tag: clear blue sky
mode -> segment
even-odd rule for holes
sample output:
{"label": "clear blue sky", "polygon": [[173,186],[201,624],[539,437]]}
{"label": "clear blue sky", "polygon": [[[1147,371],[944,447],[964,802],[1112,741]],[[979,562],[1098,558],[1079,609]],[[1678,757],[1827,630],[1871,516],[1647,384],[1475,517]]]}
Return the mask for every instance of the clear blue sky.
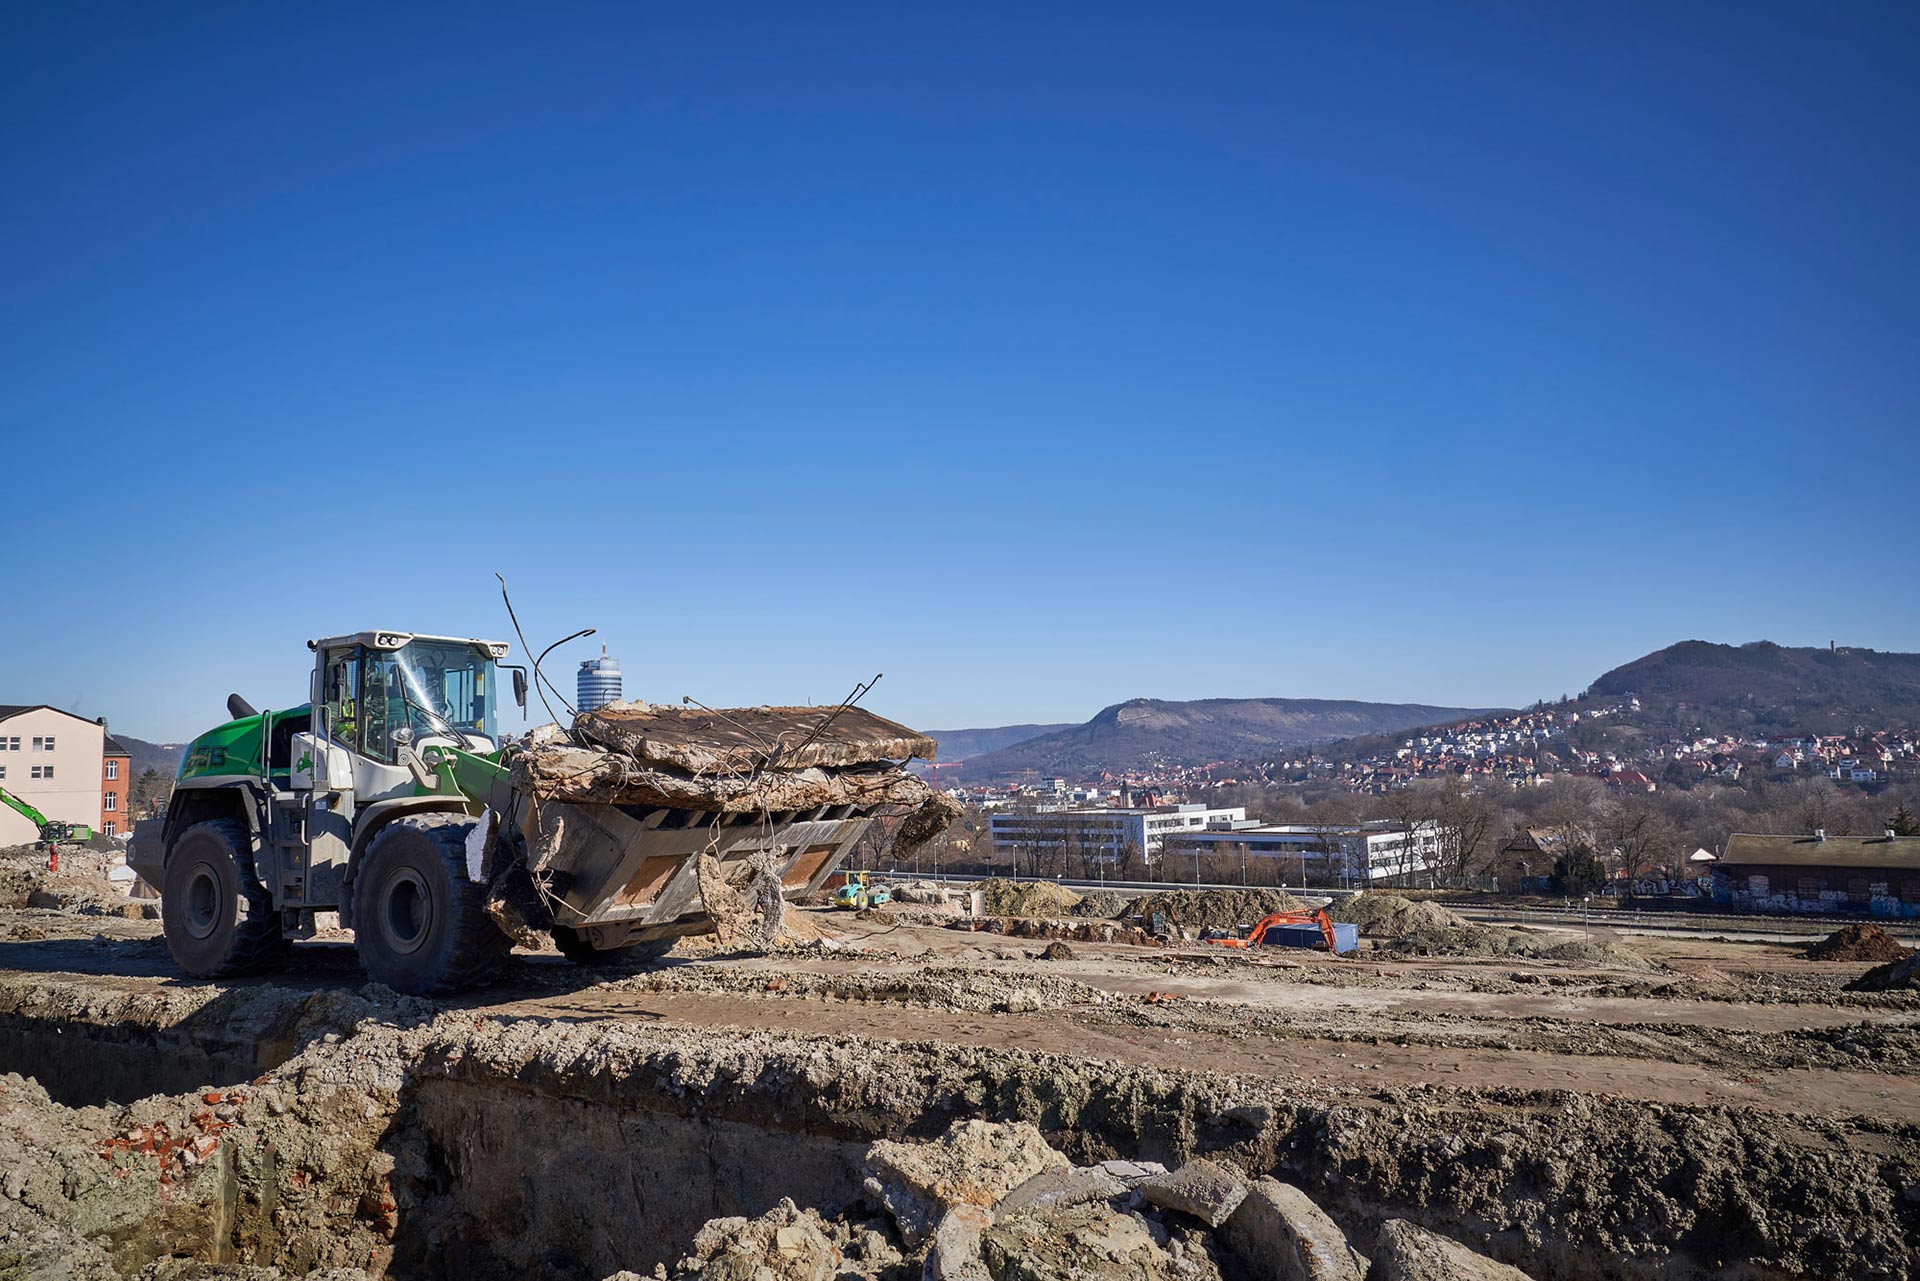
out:
{"label": "clear blue sky", "polygon": [[1204,6],[238,5],[9,5],[0,19],[0,556],[0,701],[54,701],[146,738],[181,738],[220,718],[228,690],[277,706],[303,697],[308,636],[375,626],[507,636],[492,573],[505,572],[536,643],[597,624],[639,697],[824,702],[884,670],[873,707],[927,728],[1080,718],[1128,696],[1290,695],[1506,705],[1577,690],[1602,670],[1684,637],[1920,649],[1920,74],[1920,9],[1905,4]]}

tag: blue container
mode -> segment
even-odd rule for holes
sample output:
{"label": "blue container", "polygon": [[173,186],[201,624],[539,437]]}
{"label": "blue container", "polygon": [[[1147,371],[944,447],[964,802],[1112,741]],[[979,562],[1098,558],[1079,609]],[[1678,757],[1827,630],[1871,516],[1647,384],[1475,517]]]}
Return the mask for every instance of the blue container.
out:
{"label": "blue container", "polygon": [[[1264,946],[1281,946],[1305,949],[1317,949],[1326,945],[1321,928],[1317,924],[1303,923],[1270,926],[1263,940]],[[1359,939],[1358,925],[1335,922],[1333,928],[1338,954],[1357,952]]]}

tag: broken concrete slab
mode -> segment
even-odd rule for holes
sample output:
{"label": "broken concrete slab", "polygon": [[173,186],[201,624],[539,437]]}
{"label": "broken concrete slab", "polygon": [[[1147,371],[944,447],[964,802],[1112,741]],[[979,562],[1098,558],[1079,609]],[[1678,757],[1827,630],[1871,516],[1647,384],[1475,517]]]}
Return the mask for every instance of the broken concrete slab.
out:
{"label": "broken concrete slab", "polygon": [[965,1203],[987,1210],[1012,1190],[1042,1171],[1070,1166],[1067,1158],[1047,1145],[1037,1128],[1026,1122],[1003,1124],[969,1119],[953,1126],[942,1138],[926,1144],[880,1141],[866,1151],[867,1190],[893,1217],[905,1242],[914,1247],[928,1239],[946,1209]]}
{"label": "broken concrete slab", "polygon": [[786,1199],[758,1218],[735,1216],[711,1220],[697,1231],[690,1252],[676,1264],[675,1275],[709,1281],[829,1281],[840,1268],[842,1258],[816,1211],[797,1207],[791,1199]]}
{"label": "broken concrete slab", "polygon": [[1167,1173],[1167,1168],[1163,1163],[1148,1161],[1135,1161],[1114,1159],[1100,1162],[1097,1168],[1119,1180],[1130,1188],[1135,1187],[1149,1179]]}
{"label": "broken concrete slab", "polygon": [[1217,1229],[1232,1215],[1247,1195],[1247,1184],[1238,1174],[1206,1158],[1195,1158],[1171,1173],[1154,1176],[1140,1184],[1140,1191],[1150,1203],[1197,1219]]}
{"label": "broken concrete slab", "polygon": [[1217,1281],[1218,1274],[1196,1267],[1184,1267],[1162,1242],[1163,1237],[1140,1215],[1118,1211],[1104,1204],[1086,1204],[1049,1214],[1031,1212],[999,1221],[983,1236],[982,1248],[987,1267],[996,1281],[1060,1281],[1067,1277],[1096,1281]]}
{"label": "broken concrete slab", "polygon": [[1251,1186],[1246,1197],[1220,1229],[1220,1239],[1232,1257],[1238,1261],[1250,1281],[1361,1281],[1368,1271],[1368,1261],[1350,1246],[1339,1226],[1299,1188],[1264,1177]]}
{"label": "broken concrete slab", "polygon": [[1100,1167],[1069,1167],[1044,1170],[1025,1181],[1000,1200],[993,1208],[995,1219],[1027,1212],[1047,1212],[1095,1202],[1109,1201],[1129,1194],[1129,1185]]}
{"label": "broken concrete slab", "polygon": [[992,1281],[982,1256],[981,1236],[992,1224],[992,1216],[983,1208],[969,1203],[950,1207],[936,1226],[923,1267],[923,1281]]}
{"label": "broken concrete slab", "polygon": [[652,705],[641,702],[617,702],[577,715],[573,727],[576,738],[629,756],[636,762],[695,773],[750,772],[767,769],[795,770],[818,766],[837,767],[903,762],[910,758],[933,759],[937,748],[934,740],[862,708],[842,706],[790,707],[766,706],[718,710]]}
{"label": "broken concrete slab", "polygon": [[1532,1281],[1527,1273],[1476,1252],[1464,1244],[1404,1220],[1388,1220],[1376,1238],[1371,1268],[1366,1275],[1367,1281]]}

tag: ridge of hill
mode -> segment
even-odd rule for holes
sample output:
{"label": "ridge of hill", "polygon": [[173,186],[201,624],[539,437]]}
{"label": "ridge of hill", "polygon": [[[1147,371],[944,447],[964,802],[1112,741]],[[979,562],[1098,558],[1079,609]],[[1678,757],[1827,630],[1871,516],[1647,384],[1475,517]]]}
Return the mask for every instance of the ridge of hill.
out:
{"label": "ridge of hill", "polygon": [[1485,710],[1341,700],[1269,698],[1221,699],[1183,701],[1136,699],[1107,707],[1085,723],[1056,730],[966,759],[963,775],[969,783],[1009,779],[1031,770],[1044,775],[1083,777],[1147,766],[1192,767],[1340,738],[1394,732],[1411,727],[1484,714]]}
{"label": "ridge of hill", "polygon": [[1635,696],[1642,701],[1642,723],[1698,725],[1711,732],[1783,730],[1842,733],[1861,723],[1874,727],[1920,725],[1920,654],[1883,652],[1857,647],[1788,647],[1762,640],[1737,646],[1690,639],[1649,654],[1601,675],[1582,698],[1586,701]]}

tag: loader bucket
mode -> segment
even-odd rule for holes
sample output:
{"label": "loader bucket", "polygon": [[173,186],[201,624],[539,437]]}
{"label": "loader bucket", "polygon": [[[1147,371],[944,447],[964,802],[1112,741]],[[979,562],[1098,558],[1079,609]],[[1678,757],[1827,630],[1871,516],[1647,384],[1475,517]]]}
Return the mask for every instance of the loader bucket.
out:
{"label": "loader bucket", "polygon": [[525,861],[552,925],[587,933],[599,949],[712,930],[714,922],[701,893],[699,862],[709,854],[738,883],[748,863],[772,870],[786,899],[819,892],[875,816],[912,814],[899,839],[920,842],[942,830],[953,805],[904,768],[909,758],[933,756],[934,742],[890,721],[856,708],[760,708],[707,711],[618,703],[577,717],[570,732],[552,731],[516,753],[512,765],[515,828],[524,839]]}

